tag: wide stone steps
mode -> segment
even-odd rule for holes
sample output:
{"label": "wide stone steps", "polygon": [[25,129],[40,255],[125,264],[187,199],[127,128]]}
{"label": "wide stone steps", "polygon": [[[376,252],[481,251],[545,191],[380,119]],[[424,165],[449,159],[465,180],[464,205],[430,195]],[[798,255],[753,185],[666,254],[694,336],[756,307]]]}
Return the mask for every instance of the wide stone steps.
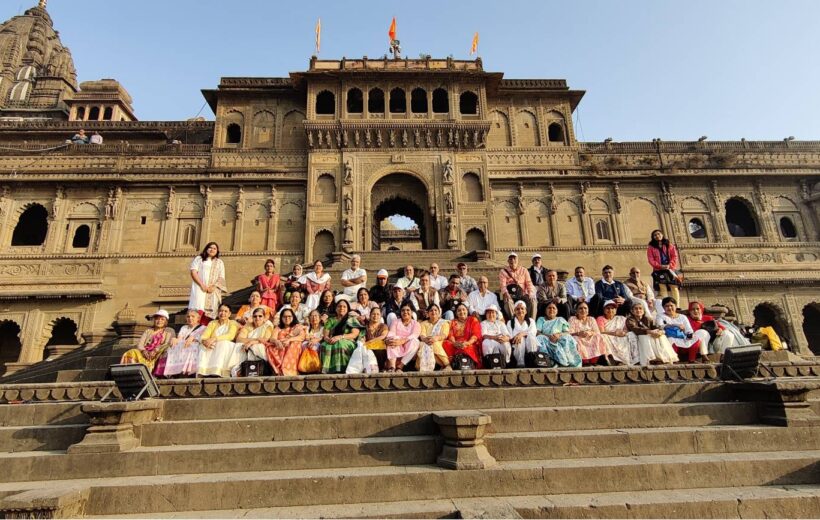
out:
{"label": "wide stone steps", "polygon": [[[126,476],[157,475],[278,470],[421,465],[434,464],[441,447],[441,438],[435,435],[303,441],[277,441],[246,443],[198,444],[138,448],[129,452],[101,454],[68,454],[63,451],[24,452],[0,455],[0,464],[5,470],[0,476],[0,482],[23,482],[33,480],[59,480],[69,473],[75,478],[96,478]],[[486,438],[487,449],[498,461],[551,460],[572,458],[623,457],[644,455],[726,453],[820,449],[820,428],[781,428],[751,425],[733,426],[620,430],[601,430],[582,432],[542,432],[495,434]]]}
{"label": "wide stone steps", "polygon": [[[178,444],[251,442],[392,436],[424,435],[433,433],[437,430],[430,412],[350,414],[334,416],[308,416],[241,418],[184,421],[165,421],[148,424],[142,427],[142,446],[155,446]],[[491,432],[570,431],[600,428],[603,424],[615,428],[629,428],[675,426],[698,426],[754,423],[758,417],[755,403],[706,403],[627,405],[527,408],[474,408],[492,416]]]}
{"label": "wide stone steps", "polygon": [[600,493],[696,488],[815,484],[820,476],[820,450],[785,452],[730,453],[619,457],[501,462],[494,468],[481,471],[451,471],[432,466],[384,466],[360,468],[336,468],[316,470],[292,470],[186,475],[159,475],[0,484],[0,495],[5,496],[25,490],[52,487],[90,487],[89,501],[85,513],[91,515],[120,514],[125,511],[138,514],[184,511],[199,511],[286,506],[470,498],[493,496],[509,497],[526,495]]}
{"label": "wide stone steps", "polygon": [[820,507],[820,485],[791,485],[787,486],[751,486],[731,488],[707,488],[605,493],[515,496],[503,498],[466,498],[373,503],[340,504],[316,506],[200,511],[183,511],[133,515],[106,515],[110,518],[168,518],[183,519],[206,518],[374,518],[649,518],[816,518]]}

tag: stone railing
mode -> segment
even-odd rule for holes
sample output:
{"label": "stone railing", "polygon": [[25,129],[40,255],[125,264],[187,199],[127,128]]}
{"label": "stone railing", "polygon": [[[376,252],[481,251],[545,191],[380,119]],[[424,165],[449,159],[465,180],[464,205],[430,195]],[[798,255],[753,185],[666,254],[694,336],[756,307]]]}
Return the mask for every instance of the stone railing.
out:
{"label": "stone railing", "polygon": [[98,145],[90,144],[70,144],[65,142],[56,144],[28,143],[22,144],[4,145],[0,146],[0,155],[31,155],[40,153],[52,155],[160,155],[193,155],[210,154],[212,146],[208,144],[140,144],[114,143]]}

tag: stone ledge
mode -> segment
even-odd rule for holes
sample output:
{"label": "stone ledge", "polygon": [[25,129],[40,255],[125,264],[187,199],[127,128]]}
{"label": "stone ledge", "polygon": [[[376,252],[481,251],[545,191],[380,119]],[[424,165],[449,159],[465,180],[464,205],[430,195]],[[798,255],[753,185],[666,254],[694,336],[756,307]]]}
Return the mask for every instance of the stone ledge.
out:
{"label": "stone ledge", "polygon": [[[314,375],[290,377],[183,379],[157,381],[161,396],[167,398],[224,397],[250,395],[281,395],[371,392],[423,389],[440,389],[518,387],[594,384],[621,384],[700,381],[719,381],[720,364],[676,364],[645,367],[593,367],[562,369],[513,369],[393,374]],[[114,385],[109,381],[94,382],[0,385],[0,403],[30,402],[97,401]],[[820,377],[820,363],[813,361],[773,362],[764,364],[778,377]],[[763,370],[759,376],[767,375]]]}
{"label": "stone ledge", "polygon": [[36,489],[5,497],[0,502],[0,513],[7,519],[41,518],[45,519],[58,518],[78,518],[84,516],[85,509],[90,490],[86,487],[58,487],[47,489]]}

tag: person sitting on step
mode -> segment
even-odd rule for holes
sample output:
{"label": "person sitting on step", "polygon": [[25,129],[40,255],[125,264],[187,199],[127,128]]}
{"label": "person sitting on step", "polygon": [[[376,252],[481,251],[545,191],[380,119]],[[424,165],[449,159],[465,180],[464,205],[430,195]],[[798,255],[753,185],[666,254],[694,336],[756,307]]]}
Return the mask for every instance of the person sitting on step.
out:
{"label": "person sitting on step", "polygon": [[414,317],[414,307],[410,302],[404,302],[400,308],[400,318],[393,320],[389,327],[389,333],[385,340],[385,344],[387,352],[387,372],[402,372],[405,365],[409,364],[416,355],[419,348],[420,325]]}
{"label": "person sitting on step", "polygon": [[589,305],[592,316],[596,317],[603,314],[603,304],[608,301],[612,301],[616,303],[617,307],[617,313],[623,316],[627,315],[630,307],[633,295],[628,287],[623,283],[614,279],[614,268],[610,265],[605,265],[602,270],[602,278],[595,283],[595,295]]}
{"label": "person sitting on step", "polygon": [[526,305],[523,301],[518,301],[514,306],[512,319],[506,324],[511,336],[510,341],[517,368],[523,368],[526,366],[526,354],[532,352],[538,352],[536,321],[528,316]]}
{"label": "person sitting on step", "polygon": [[170,347],[173,340],[176,336],[174,329],[168,326],[169,318],[168,311],[160,309],[152,315],[153,325],[143,333],[136,347],[125,352],[121,359],[120,364],[143,364],[157,376],[164,376],[166,350]]}
{"label": "person sitting on step", "polygon": [[[469,357],[477,369],[482,367],[481,356],[481,326],[479,321],[476,317],[469,314],[469,309],[465,303],[459,303],[455,309],[455,318],[450,321],[450,330],[447,339],[444,341],[443,346],[452,364],[454,356],[463,354]],[[451,284],[453,279],[451,276]]]}
{"label": "person sitting on step", "polygon": [[302,303],[302,293],[299,291],[293,291],[290,295],[289,303],[281,308],[279,312],[280,317],[282,310],[289,309],[294,313],[297,322],[301,324],[307,324],[309,315],[311,311],[306,305]]}
{"label": "person sitting on step", "polygon": [[186,311],[186,325],[182,326],[177,336],[172,340],[169,348],[166,352],[165,366],[163,376],[168,377],[185,376],[196,377],[201,337],[206,327],[200,323],[200,315],[196,310],[190,309]]}
{"label": "person sitting on step", "polygon": [[409,297],[411,295],[419,289],[420,285],[419,279],[415,274],[415,270],[413,265],[408,264],[404,269],[404,276],[398,279],[395,285],[402,287]]}
{"label": "person sitting on step", "polygon": [[439,303],[440,299],[439,292],[431,286],[431,275],[426,271],[422,271],[419,275],[419,289],[414,293],[412,293],[410,297],[413,302],[415,309],[417,309],[418,320],[423,321],[427,319],[427,310],[430,305]]}
{"label": "person sitting on step", "polygon": [[239,324],[235,321],[230,319],[231,311],[227,305],[223,304],[218,307],[217,319],[210,321],[202,336],[197,374],[203,376],[229,377],[232,370],[248,358],[241,346],[237,346],[234,342],[239,331]]}
{"label": "person sitting on step", "polygon": [[388,271],[385,269],[380,269],[377,274],[376,279],[376,284],[370,288],[369,293],[370,299],[382,306],[391,296],[390,286],[388,284]]}
{"label": "person sitting on step", "polygon": [[678,354],[682,362],[685,358],[688,362],[692,363],[698,360],[704,361],[707,353],[708,345],[703,344],[699,337],[695,337],[691,324],[687,317],[677,312],[677,301],[671,297],[667,297],[662,300],[663,313],[659,312],[656,318],[657,325],[663,329],[668,339]]}
{"label": "person sitting on step", "polygon": [[472,314],[483,320],[486,310],[491,306],[499,307],[499,303],[496,294],[489,290],[489,279],[485,276],[478,277],[478,289],[469,294],[467,300]]}
{"label": "person sitting on step", "polygon": [[508,266],[499,270],[499,281],[501,298],[506,312],[508,316],[512,316],[512,309],[515,302],[520,300],[526,302],[531,317],[535,318],[536,307],[535,302],[536,291],[527,269],[518,264],[518,253],[512,252],[507,257]]}
{"label": "person sitting on step", "polygon": [[390,327],[394,321],[400,317],[400,308],[406,303],[410,305],[413,310],[414,318],[415,320],[415,307],[409,295],[405,292],[403,288],[395,284],[392,288],[392,293],[391,297],[382,307],[382,313],[385,318],[385,323]]}
{"label": "person sitting on step", "polygon": [[249,294],[249,303],[242,306],[236,313],[235,319],[239,324],[243,326],[251,322],[252,314],[256,308],[261,308],[263,311],[267,321],[271,318],[273,311],[270,307],[263,305],[261,293],[256,289]]}
{"label": "person sitting on step", "polygon": [[585,365],[592,365],[596,364],[601,356],[606,356],[606,345],[594,318],[589,315],[589,305],[585,302],[580,302],[576,307],[576,314],[569,319],[569,333],[575,338],[578,350]]}
{"label": "person sitting on step", "polygon": [[455,309],[460,304],[465,304],[469,310],[468,296],[463,289],[461,278],[457,273],[450,276],[448,285],[444,290],[440,291],[440,303],[443,313],[443,319],[452,320],[455,316]]}
{"label": "person sitting on step", "polygon": [[[481,323],[482,347],[482,354],[485,358],[490,355],[497,354],[502,355],[505,367],[508,362],[509,364],[512,353],[512,348],[510,343],[511,335],[501,316],[498,307],[494,305],[486,307],[485,318]],[[491,368],[485,363],[486,368]]]}

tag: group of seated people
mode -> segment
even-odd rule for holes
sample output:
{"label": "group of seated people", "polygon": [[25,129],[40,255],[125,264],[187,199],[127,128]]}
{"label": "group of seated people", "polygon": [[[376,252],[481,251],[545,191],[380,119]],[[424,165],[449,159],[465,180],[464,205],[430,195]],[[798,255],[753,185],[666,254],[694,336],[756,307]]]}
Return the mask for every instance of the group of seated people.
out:
{"label": "group of seated people", "polygon": [[466,264],[460,262],[449,278],[440,274],[437,263],[417,273],[413,265],[406,266],[401,277],[391,286],[386,269],[377,272],[375,285],[367,288],[367,275],[357,254],[341,276],[341,291],[333,291],[331,277],[317,261],[312,272],[305,275],[298,264],[287,278],[276,274],[273,259],[265,262],[265,272],[254,279],[255,287],[248,300],[234,315],[228,305],[220,304],[213,318],[194,308],[187,311],[186,324],[177,333],[168,326],[168,311],[160,310],[153,315],[153,327],[144,332],[137,347],[123,354],[122,363],[145,363],[156,377],[241,377],[246,361],[264,362],[274,375],[287,376],[316,373],[364,373],[519,367],[579,367],[583,365],[641,365],[706,361],[711,353],[715,361],[728,347],[749,343],[733,324],[707,316],[701,302],[690,302],[687,314],[679,313],[677,300],[670,296],[656,301],[651,287],[642,281],[638,267],[630,269],[630,278],[623,282],[615,280],[613,267],[606,265],[598,282],[586,277],[584,267],[576,267],[573,277],[565,283],[558,280],[558,273],[541,265],[541,255],[533,255],[530,269],[519,265],[517,253],[511,253],[498,276],[499,294],[490,291],[487,277],[471,278]]}

